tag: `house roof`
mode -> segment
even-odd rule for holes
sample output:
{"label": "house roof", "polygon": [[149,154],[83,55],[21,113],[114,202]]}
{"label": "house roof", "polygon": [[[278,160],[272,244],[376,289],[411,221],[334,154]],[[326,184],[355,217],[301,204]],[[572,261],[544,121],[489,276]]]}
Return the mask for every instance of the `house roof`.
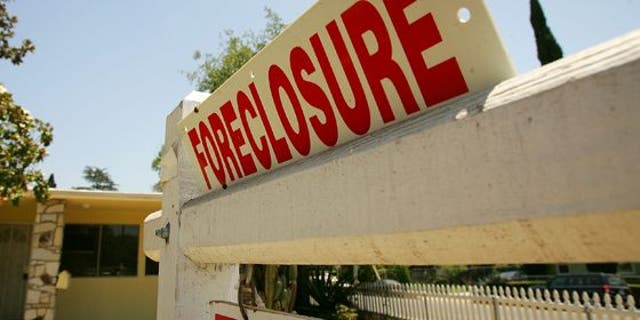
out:
{"label": "house roof", "polygon": [[[93,217],[97,214],[101,214],[104,217],[116,215],[122,218],[122,213],[126,216],[135,215],[140,212],[147,214],[161,208],[162,193],[134,193],[111,191],[81,190],[50,189],[50,200],[64,203],[65,212],[75,214],[76,218],[84,216],[88,214]],[[11,221],[16,222],[33,220],[32,214],[35,214],[37,203],[33,194],[28,191],[20,201],[19,206],[15,207],[8,202],[0,203],[1,212],[0,221]]]}
{"label": "house roof", "polygon": [[[159,206],[163,195],[160,193],[135,193],[112,191],[84,190],[56,189],[49,189],[50,200],[63,200],[67,207],[80,207],[84,208],[95,207],[138,207]],[[36,202],[35,198],[32,192],[27,192],[20,201],[20,207],[31,206],[35,206]],[[7,203],[0,203],[0,206],[7,205],[12,206]]]}
{"label": "house roof", "polygon": [[113,191],[83,190],[59,189],[50,189],[50,198],[53,199],[76,200],[105,200],[128,201],[151,201],[153,202],[161,200],[162,194],[160,193],[132,193]]}
{"label": "house roof", "polygon": [[63,200],[68,209],[76,208],[79,209],[85,209],[92,208],[96,209],[119,208],[152,208],[150,211],[160,207],[162,194],[158,193],[132,193],[113,191],[83,190],[74,190],[52,189],[50,192],[50,200]]}

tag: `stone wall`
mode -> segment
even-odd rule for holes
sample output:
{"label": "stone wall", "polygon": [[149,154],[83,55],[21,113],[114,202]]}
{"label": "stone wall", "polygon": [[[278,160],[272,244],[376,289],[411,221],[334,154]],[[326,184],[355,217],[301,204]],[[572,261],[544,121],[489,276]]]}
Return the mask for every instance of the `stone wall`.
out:
{"label": "stone wall", "polygon": [[30,258],[24,320],[54,320],[56,285],[62,248],[63,231],[64,223],[64,203],[60,201],[51,201],[44,205],[38,204],[37,213],[34,224],[31,245],[31,256]]}

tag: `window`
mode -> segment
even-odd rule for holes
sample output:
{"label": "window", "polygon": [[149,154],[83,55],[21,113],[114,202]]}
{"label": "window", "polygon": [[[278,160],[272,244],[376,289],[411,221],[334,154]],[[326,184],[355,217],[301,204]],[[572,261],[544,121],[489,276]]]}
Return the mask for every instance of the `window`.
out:
{"label": "window", "polygon": [[73,276],[80,277],[109,276],[135,276],[137,272],[139,231],[139,225],[66,225],[65,227],[60,270],[68,270]]}

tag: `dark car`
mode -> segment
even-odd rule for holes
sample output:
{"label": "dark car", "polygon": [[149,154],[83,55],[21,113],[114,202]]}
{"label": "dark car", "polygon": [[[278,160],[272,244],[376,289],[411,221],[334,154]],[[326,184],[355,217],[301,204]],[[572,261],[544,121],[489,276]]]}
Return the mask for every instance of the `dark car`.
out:
{"label": "dark car", "polygon": [[583,274],[565,274],[557,275],[548,282],[546,288],[550,290],[557,290],[559,293],[565,290],[570,292],[575,291],[579,293],[586,292],[591,296],[596,293],[602,297],[606,292],[612,296],[619,295],[626,298],[627,295],[631,294],[629,287],[626,282],[617,275],[602,273],[585,273]]}

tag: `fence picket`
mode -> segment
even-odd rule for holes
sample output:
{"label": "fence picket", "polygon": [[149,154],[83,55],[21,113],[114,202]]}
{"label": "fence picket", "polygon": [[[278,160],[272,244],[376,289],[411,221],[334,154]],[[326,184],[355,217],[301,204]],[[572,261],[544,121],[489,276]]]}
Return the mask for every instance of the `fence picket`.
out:
{"label": "fence picket", "polygon": [[480,316],[479,318],[483,320],[489,320],[487,316],[487,309],[486,307],[487,305],[485,297],[486,297],[485,292],[485,288],[483,287],[478,287],[478,293],[479,293],[478,297],[479,297],[477,305],[478,309],[478,313]]}
{"label": "fence picket", "polygon": [[404,285],[399,285],[396,287],[395,298],[396,298],[399,309],[399,318],[406,319],[408,319],[407,316],[405,300],[403,297],[404,291]]}
{"label": "fence picket", "polygon": [[511,289],[510,287],[505,287],[507,288],[502,288],[504,289],[503,306],[504,310],[503,315],[505,320],[510,320],[515,319],[513,312],[514,308],[513,307],[513,299]]}
{"label": "fence picket", "polygon": [[402,305],[403,313],[403,319],[411,319],[410,314],[411,308],[410,310],[410,305],[413,299],[407,297],[407,293],[409,292],[409,288],[407,284],[403,284],[402,287],[403,292],[401,292],[401,296],[399,296],[400,301]]}
{"label": "fence picket", "polygon": [[[449,299],[445,298],[447,309],[448,319],[456,319],[455,312],[455,299]],[[450,297],[457,293],[455,293],[454,287],[447,285],[446,296]]]}
{"label": "fence picket", "polygon": [[507,287],[507,295],[508,307],[509,311],[508,314],[509,320],[519,320],[517,312],[518,308],[518,302],[516,298],[517,294],[517,290],[514,288]]}
{"label": "fence picket", "polygon": [[420,315],[420,311],[417,307],[416,300],[417,295],[415,293],[413,284],[406,284],[407,290],[404,299],[406,300],[407,310],[407,315],[406,319],[412,319],[410,320],[418,319]]}
{"label": "fence picket", "polygon": [[398,317],[398,312],[396,302],[394,298],[393,286],[391,286],[388,290],[387,292],[388,302],[390,306],[392,316],[394,317]]}
{"label": "fence picket", "polygon": [[417,319],[428,319],[428,316],[426,312],[424,301],[424,295],[422,295],[422,293],[420,289],[420,285],[416,284],[414,284],[414,294],[416,294],[415,305],[417,311],[418,309],[418,315],[419,315]]}
{"label": "fence picket", "polygon": [[634,297],[614,296],[582,293],[562,291],[535,290],[519,288],[448,285],[416,284],[388,285],[382,284],[362,285],[350,299],[358,309],[401,319],[454,320],[454,319],[501,320],[551,319],[556,320],[640,320],[640,312],[636,309]]}
{"label": "fence picket", "polygon": [[435,319],[441,319],[442,315],[441,306],[442,308],[442,306],[440,298],[441,294],[440,293],[439,286],[437,285],[433,288],[435,289],[434,296],[433,304],[435,313]]}
{"label": "fence picket", "polygon": [[486,301],[482,300],[483,292],[481,288],[482,287],[476,287],[477,297],[474,301],[474,305],[475,305],[477,311],[478,319],[484,320],[486,318],[485,311],[485,302]]}
{"label": "fence picket", "polygon": [[421,319],[426,319],[426,316],[422,307],[422,297],[418,288],[418,284],[412,284],[412,292],[415,296],[414,302],[414,306],[415,314],[417,315],[416,320]]}
{"label": "fence picket", "polygon": [[393,306],[394,311],[394,315],[396,318],[400,318],[401,317],[400,313],[401,313],[400,305],[399,305],[397,297],[397,293],[398,291],[396,286],[392,286],[390,292],[389,291],[390,295],[391,302]]}
{"label": "fence picket", "polygon": [[423,319],[420,315],[421,311],[419,307],[418,300],[419,297],[414,289],[415,288],[413,285],[409,285],[410,290],[408,298],[410,310],[409,308],[409,318],[413,320],[413,319],[417,320],[418,319]]}
{"label": "fence picket", "polygon": [[627,298],[627,302],[626,304],[630,311],[632,312],[636,312],[636,302],[633,296],[632,295],[628,295]]}
{"label": "fence picket", "polygon": [[550,302],[552,306],[551,316],[550,318],[554,320],[561,320],[562,310],[561,306],[562,306],[560,299],[560,295],[558,291],[554,289],[551,293],[551,298]]}
{"label": "fence picket", "polygon": [[444,296],[445,298],[446,294],[442,285],[438,285],[436,286],[437,292],[437,303],[438,309],[437,307],[438,314],[436,319],[446,319],[446,306]]}
{"label": "fence picket", "polygon": [[[470,305],[470,299],[466,298],[462,300],[463,302],[461,307],[463,310],[462,315],[462,319],[472,319],[472,315]],[[466,285],[465,284],[462,288],[462,289],[464,293],[465,297],[469,297],[471,294],[471,287]]]}
{"label": "fence picket", "polygon": [[439,319],[436,317],[435,306],[434,298],[435,296],[435,291],[433,285],[429,285],[428,287],[429,291],[428,290],[427,310],[429,314],[429,319]]}
{"label": "fence picket", "polygon": [[394,296],[395,301],[398,308],[398,318],[406,319],[404,313],[404,305],[401,300],[400,296],[402,292],[402,285],[397,285],[395,289]]}

